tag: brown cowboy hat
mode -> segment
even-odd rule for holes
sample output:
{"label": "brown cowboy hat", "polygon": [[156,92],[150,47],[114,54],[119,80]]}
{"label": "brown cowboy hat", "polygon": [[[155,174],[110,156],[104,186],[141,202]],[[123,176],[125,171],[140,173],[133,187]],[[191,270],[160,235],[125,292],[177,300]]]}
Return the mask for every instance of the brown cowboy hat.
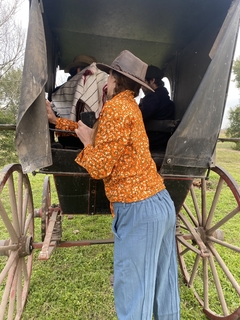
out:
{"label": "brown cowboy hat", "polygon": [[93,56],[85,55],[79,55],[74,58],[72,63],[71,63],[66,67],[64,71],[65,73],[69,73],[69,71],[73,68],[80,67],[84,67],[84,68],[88,66],[94,62],[97,62],[97,58],[96,60]]}
{"label": "brown cowboy hat", "polygon": [[145,83],[145,76],[147,71],[148,65],[144,62],[138,58],[129,51],[127,50],[123,50],[112,63],[111,66],[102,63],[98,63],[96,64],[99,69],[108,73],[110,72],[110,69],[118,72],[122,74],[140,84],[148,89],[152,91],[155,91]]}

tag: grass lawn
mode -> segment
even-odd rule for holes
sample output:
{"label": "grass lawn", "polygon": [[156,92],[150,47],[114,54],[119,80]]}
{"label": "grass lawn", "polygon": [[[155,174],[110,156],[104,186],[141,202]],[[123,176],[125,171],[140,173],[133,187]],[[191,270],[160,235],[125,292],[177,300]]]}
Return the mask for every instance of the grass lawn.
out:
{"label": "grass lawn", "polygon": [[[108,279],[113,272],[113,244],[107,245],[96,245],[79,247],[61,248],[56,249],[48,261],[40,261],[37,259],[39,250],[34,250],[34,258],[30,289],[26,306],[22,318],[24,320],[117,320],[114,308],[113,290]],[[110,215],[97,215],[91,216],[81,215],[69,220],[67,216],[64,216],[63,223],[63,233],[62,240],[70,240],[74,241],[88,239],[108,238],[112,237],[111,230],[111,225],[112,219]],[[179,284],[181,299],[181,320],[196,320],[207,319],[192,292],[189,288],[185,286],[181,273],[179,273]],[[236,180],[240,185],[240,151],[231,150],[231,143],[219,143],[217,144],[216,163],[227,170]],[[36,176],[29,175],[33,193],[35,209],[41,207],[43,182],[44,176],[40,174]],[[35,241],[41,241],[41,224],[40,219],[35,219]],[[57,196],[53,186],[52,176],[51,178],[52,198],[52,203],[57,202]],[[240,305],[238,300],[237,306]]]}

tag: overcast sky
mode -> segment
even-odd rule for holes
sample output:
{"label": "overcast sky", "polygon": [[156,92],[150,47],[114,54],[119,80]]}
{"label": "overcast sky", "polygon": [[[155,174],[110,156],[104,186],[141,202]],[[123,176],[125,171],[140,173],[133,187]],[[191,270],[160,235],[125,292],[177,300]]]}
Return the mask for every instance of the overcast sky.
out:
{"label": "overcast sky", "polygon": [[[227,99],[226,104],[224,117],[222,125],[222,128],[226,128],[228,125],[228,116],[229,110],[230,108],[234,108],[236,106],[240,103],[240,89],[237,88],[235,83],[233,80],[233,73],[231,76],[231,80],[229,86]],[[23,3],[22,8],[19,13],[19,19],[24,27],[25,28],[27,29],[28,21],[29,7],[29,0],[24,0]],[[236,50],[234,58],[235,60],[239,55],[240,57],[240,32],[239,35],[239,39],[237,43]],[[60,79],[62,80],[61,82],[65,80],[65,78]]]}

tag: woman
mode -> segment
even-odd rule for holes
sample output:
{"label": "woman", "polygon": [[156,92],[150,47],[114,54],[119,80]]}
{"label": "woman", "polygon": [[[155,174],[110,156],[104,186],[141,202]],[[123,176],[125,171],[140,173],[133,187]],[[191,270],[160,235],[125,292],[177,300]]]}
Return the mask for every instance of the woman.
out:
{"label": "woman", "polygon": [[[109,73],[107,88],[108,99],[101,112],[95,139],[94,131],[79,121],[75,132],[85,146],[76,159],[76,162],[87,170],[94,179],[103,179],[107,196],[112,206],[114,240],[114,293],[117,316],[121,320],[151,320],[153,313],[155,320],[180,320],[176,254],[175,243],[175,223],[176,217],[174,205],[164,185],[163,179],[157,172],[155,163],[152,159],[140,109],[134,99],[138,94],[141,85],[148,87],[144,82],[147,65],[131,53],[125,50],[114,60],[111,66],[97,64],[98,68]],[[60,119],[55,126],[65,130],[70,128],[66,122],[64,129]]]}

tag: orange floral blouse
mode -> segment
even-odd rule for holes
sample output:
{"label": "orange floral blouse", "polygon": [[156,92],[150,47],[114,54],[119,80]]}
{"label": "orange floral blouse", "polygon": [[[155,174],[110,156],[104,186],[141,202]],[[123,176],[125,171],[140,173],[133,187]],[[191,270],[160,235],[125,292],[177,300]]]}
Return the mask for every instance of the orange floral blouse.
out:
{"label": "orange floral blouse", "polygon": [[[120,93],[105,103],[99,118],[99,124],[94,147],[89,144],[80,152],[75,161],[81,166],[85,168],[94,179],[103,179],[104,182],[106,195],[111,203],[116,202],[133,202],[143,200],[154,195],[165,188],[162,177],[157,173],[156,166],[150,155],[148,139],[145,130],[141,112],[136,102],[132,91],[127,90]],[[73,130],[77,127],[77,123],[61,118],[57,120],[56,128],[66,130]]]}

